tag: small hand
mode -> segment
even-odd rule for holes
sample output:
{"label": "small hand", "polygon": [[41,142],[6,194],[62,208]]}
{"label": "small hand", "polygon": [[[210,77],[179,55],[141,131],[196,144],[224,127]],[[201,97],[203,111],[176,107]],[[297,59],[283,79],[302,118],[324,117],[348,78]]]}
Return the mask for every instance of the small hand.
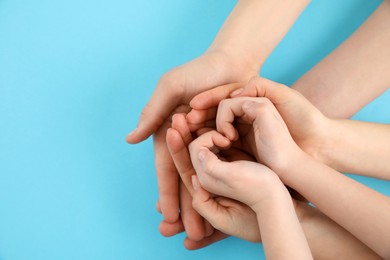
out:
{"label": "small hand", "polygon": [[222,197],[213,197],[208,191],[204,190],[200,184],[196,175],[193,175],[192,182],[194,189],[192,206],[206,219],[210,222],[213,227],[227,234],[241,238],[253,242],[261,242],[261,238],[256,215],[254,211],[246,205],[234,200]]}
{"label": "small hand", "polygon": [[217,88],[202,93],[194,97],[190,104],[192,109],[186,119],[193,125],[199,125],[203,122],[211,119],[212,115],[216,116],[216,108],[221,100],[230,97],[236,98],[241,97],[264,97],[269,99],[275,106],[285,122],[294,140],[299,146],[303,150],[320,161],[325,161],[320,157],[319,152],[325,141],[324,137],[329,126],[329,120],[304,97],[300,93],[281,84],[259,77],[254,77],[247,84],[233,90],[230,94],[224,93],[224,97],[219,100],[224,90]]}
{"label": "small hand", "polygon": [[278,173],[293,163],[294,157],[300,150],[292,138],[287,127],[282,118],[272,103],[266,98],[261,98],[239,97],[241,98],[227,99],[223,101],[219,104],[216,122],[218,131],[232,141],[239,140],[247,151],[252,153],[256,157],[257,161],[266,165]]}
{"label": "small hand", "polygon": [[281,190],[286,194],[288,194],[287,190],[276,174],[270,169],[262,164],[246,160],[234,161],[230,162],[221,156],[224,150],[231,149],[231,141],[217,131],[210,131],[200,136],[191,143],[189,147],[192,162],[195,169],[201,185],[207,191],[217,195],[237,200],[253,208],[267,198],[271,198]]}

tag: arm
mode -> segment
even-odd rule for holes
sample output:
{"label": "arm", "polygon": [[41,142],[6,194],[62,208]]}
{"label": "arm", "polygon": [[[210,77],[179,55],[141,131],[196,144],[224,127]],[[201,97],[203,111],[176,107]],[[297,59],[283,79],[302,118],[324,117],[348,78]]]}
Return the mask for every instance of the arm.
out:
{"label": "arm", "polygon": [[349,120],[330,120],[328,123],[327,132],[324,137],[325,142],[321,147],[318,153],[322,160],[335,169],[342,172],[354,173],[372,177],[390,180],[390,164],[388,161],[390,157],[390,125],[372,123]]}
{"label": "arm", "polygon": [[346,118],[352,116],[364,106],[382,93],[387,90],[390,85],[390,75],[387,70],[390,66],[390,28],[389,24],[390,16],[390,1],[384,1],[379,7],[367,20],[363,25],[342,44],[296,82],[292,87],[303,94],[303,95],[326,115],[333,118]]}
{"label": "arm", "polygon": [[306,6],[310,0],[240,0],[228,18],[204,56],[174,69],[163,76],[142,114],[137,128],[127,136],[127,142],[132,143],[140,142],[155,132],[179,104],[188,104],[192,97],[208,89],[224,84],[248,80],[252,76],[258,74],[261,66],[272,51],[284,36]]}
{"label": "arm", "polygon": [[218,107],[217,126],[225,136],[231,136],[232,128],[227,126],[231,121],[232,115],[240,116],[242,120],[253,125],[250,135],[254,136],[258,159],[274,170],[285,184],[297,191],[314,204],[324,213],[372,249],[382,257],[390,258],[390,251],[388,247],[390,240],[390,199],[383,195],[343,175],[314,159],[302,151],[295,143],[290,135],[287,127],[275,107],[268,99],[262,98],[255,100],[251,98],[239,98],[226,101]]}
{"label": "arm", "polygon": [[233,54],[240,59],[245,61],[253,66],[253,71],[259,71],[262,65],[290,28],[311,0],[255,0],[239,0],[236,6],[221,29],[210,47],[209,51],[215,50]]}
{"label": "arm", "polygon": [[[280,169],[279,175],[285,184],[295,189],[317,206],[321,211],[347,230],[385,259],[390,258],[390,251],[388,246],[390,243],[390,199],[387,197],[339,173],[325,165],[318,162],[302,152],[300,152],[291,162],[289,169]],[[290,167],[293,163],[294,167]]]}
{"label": "arm", "polygon": [[[333,259],[336,257],[344,259],[381,259],[374,252],[348,232],[317,209],[302,202],[294,202],[296,212],[310,247],[311,252],[316,259]],[[229,235],[234,235],[246,240],[259,242],[261,239],[259,232],[254,233],[258,228],[258,224],[256,218],[256,214],[247,206],[236,201],[221,197],[217,199],[213,197],[201,187],[197,190],[191,190],[193,198],[193,206],[200,214],[216,228],[216,231],[211,235],[199,241],[191,240],[187,238],[184,242],[186,248],[192,250],[204,247]],[[184,115],[178,114],[173,119],[176,129],[170,129],[167,135],[167,139],[171,154],[177,168],[178,168],[182,178],[188,181],[195,175],[187,147],[184,140],[189,138],[189,134],[188,127],[185,127],[185,120]],[[229,153],[233,155],[228,156],[227,151],[222,151],[224,156],[228,161],[245,160],[251,160],[251,157],[242,153]],[[168,226],[167,228],[175,228],[175,230],[183,230],[183,226],[177,227]]]}

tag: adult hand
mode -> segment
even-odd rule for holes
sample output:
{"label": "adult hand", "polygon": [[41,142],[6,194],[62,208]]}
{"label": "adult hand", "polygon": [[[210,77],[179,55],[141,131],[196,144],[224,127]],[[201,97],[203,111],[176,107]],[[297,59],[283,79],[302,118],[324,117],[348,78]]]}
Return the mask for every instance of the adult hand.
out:
{"label": "adult hand", "polygon": [[220,51],[208,51],[203,55],[196,59],[184,65],[178,67],[174,69],[162,76],[150,100],[142,112],[137,128],[131,133],[126,138],[129,143],[139,143],[154,133],[155,160],[159,191],[159,202],[162,214],[164,218],[164,223],[171,223],[175,225],[179,219],[179,180],[176,168],[168,150],[166,142],[166,132],[170,125],[171,121],[170,117],[176,112],[184,112],[189,110],[189,102],[195,95],[212,88],[231,82],[246,81],[259,72],[252,68],[249,64],[243,64],[240,59]]}
{"label": "adult hand", "polygon": [[[172,128],[167,131],[167,143],[174,162],[179,172],[184,184],[188,185],[188,189],[192,196],[194,193],[191,178],[196,174],[191,161],[187,146],[192,140],[192,134],[185,119],[185,114],[175,114],[172,119]],[[205,238],[198,241],[190,238],[195,236],[194,232],[199,234],[202,230],[203,226],[198,224],[194,221],[185,223],[188,236],[184,242],[185,247],[188,249],[196,249],[204,247],[229,236],[218,230],[210,229],[211,226],[205,221]],[[227,161],[245,160],[253,161],[253,158],[247,154],[235,149],[230,149],[221,152]],[[231,202],[227,199],[220,199],[226,203],[222,205],[231,205],[231,213],[236,213],[244,209],[247,209],[245,215],[253,215],[251,210],[243,205]],[[182,223],[181,221],[175,225],[168,225],[164,221],[160,228],[164,228],[164,232],[172,234],[176,231],[184,231],[183,221]],[[229,234],[238,235],[237,232],[232,231],[232,228],[228,229],[222,229],[222,231],[228,231]],[[203,134],[209,130],[204,128],[197,131],[199,134]],[[198,203],[199,207],[197,209],[202,210],[206,205],[202,203]],[[217,228],[222,227],[213,222],[212,225]],[[196,214],[192,213],[193,219],[195,219]],[[255,240],[253,236],[248,239]],[[199,196],[196,198],[204,198]]]}

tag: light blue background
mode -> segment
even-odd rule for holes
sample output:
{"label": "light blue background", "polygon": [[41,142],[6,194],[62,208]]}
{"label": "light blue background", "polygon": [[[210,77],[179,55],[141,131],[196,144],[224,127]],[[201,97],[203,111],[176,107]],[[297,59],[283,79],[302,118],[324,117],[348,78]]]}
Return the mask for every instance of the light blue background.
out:
{"label": "light blue background", "polygon": [[[161,217],[155,210],[155,202],[158,196],[153,159],[153,148],[150,140],[135,146],[126,145],[124,137],[136,124],[138,115],[150,96],[159,77],[169,69],[192,59],[201,54],[208,46],[236,1],[184,0],[110,0],[39,0],[0,0],[0,259],[198,259],[258,259],[262,252],[259,245],[231,238],[202,250],[191,252],[183,249],[184,234],[171,238],[164,238],[157,232]],[[381,2],[371,0],[314,0],[264,66],[263,75],[289,85],[339,44],[361,24]],[[390,95],[389,91],[358,114],[357,119],[390,123]],[[389,195],[389,182],[358,178],[378,190]]]}

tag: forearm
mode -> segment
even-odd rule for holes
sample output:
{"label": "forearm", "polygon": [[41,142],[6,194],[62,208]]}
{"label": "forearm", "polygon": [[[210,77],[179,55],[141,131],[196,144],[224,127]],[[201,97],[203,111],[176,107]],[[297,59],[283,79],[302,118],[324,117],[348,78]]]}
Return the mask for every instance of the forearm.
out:
{"label": "forearm", "polygon": [[385,1],[367,20],[363,25],[342,44],[335,50],[314,67],[295,83],[292,87],[299,91],[327,116],[338,118],[347,118],[351,116],[372,100],[387,90],[390,85],[390,73],[387,72],[390,65],[390,28],[389,24],[390,16],[390,1]]}
{"label": "forearm", "polygon": [[328,130],[324,138],[325,144],[320,148],[319,155],[322,161],[338,171],[363,175],[378,178],[390,180],[390,165],[389,161],[390,155],[390,125],[372,123],[350,120],[330,120]]}
{"label": "forearm", "polygon": [[390,258],[390,251],[388,247],[390,243],[390,199],[387,197],[339,173],[325,165],[314,160],[302,152],[295,159],[294,167],[289,168],[280,176],[283,182],[296,190],[315,205],[325,214],[351,233],[381,256],[385,258]]}
{"label": "forearm", "polygon": [[267,259],[312,259],[310,250],[307,241],[297,217],[291,198],[286,190],[283,190],[280,195],[264,201],[258,206],[254,208],[257,216],[264,248]]}
{"label": "forearm", "polygon": [[244,59],[247,63],[252,64],[252,68],[258,71],[268,56],[281,40],[310,1],[311,0],[239,0],[236,6],[221,29],[210,47],[210,50],[222,50],[240,59]]}
{"label": "forearm", "polygon": [[307,203],[298,201],[296,204],[296,209],[302,228],[304,232],[314,259],[362,259],[366,260],[371,259],[383,259],[374,252],[354,236],[332,220],[316,208],[309,205]]}

